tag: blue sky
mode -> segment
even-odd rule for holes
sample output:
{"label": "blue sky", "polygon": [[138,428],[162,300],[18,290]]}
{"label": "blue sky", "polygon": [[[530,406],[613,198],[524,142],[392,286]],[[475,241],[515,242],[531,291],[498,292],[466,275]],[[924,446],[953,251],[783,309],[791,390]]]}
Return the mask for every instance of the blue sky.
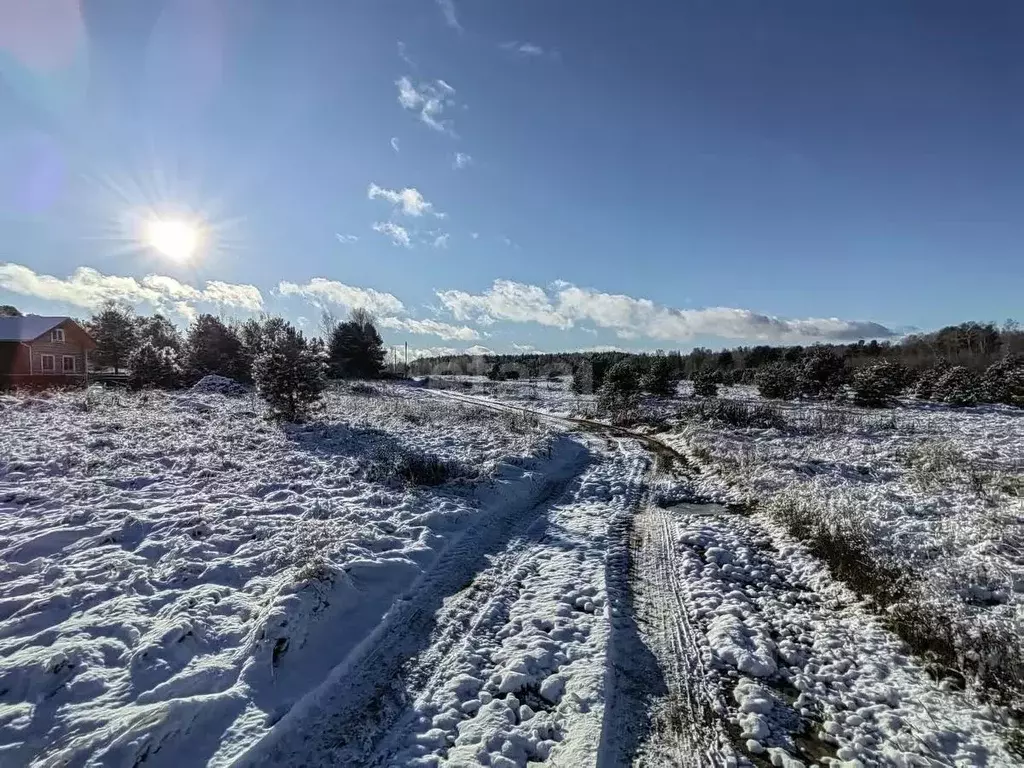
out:
{"label": "blue sky", "polygon": [[[1000,320],[1022,312],[1024,209],[1024,6],[1016,2],[745,0],[615,3],[598,0],[304,0],[300,7],[267,0],[56,0],[44,14],[33,4],[7,4],[0,20],[0,300],[32,312],[85,314],[106,297],[168,312],[181,324],[198,310],[240,317],[263,310],[314,326],[320,310],[365,305],[378,314],[386,340],[420,349],[554,350],[605,346],[644,349],[879,337],[971,319]],[[204,246],[189,260],[170,259],[143,243],[139,229],[152,217],[203,222]]]}

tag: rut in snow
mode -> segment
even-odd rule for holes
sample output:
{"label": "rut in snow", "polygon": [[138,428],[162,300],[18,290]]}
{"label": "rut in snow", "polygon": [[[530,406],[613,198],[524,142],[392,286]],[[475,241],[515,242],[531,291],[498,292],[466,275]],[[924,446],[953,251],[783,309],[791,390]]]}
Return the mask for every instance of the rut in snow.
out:
{"label": "rut in snow", "polygon": [[676,553],[678,536],[671,511],[646,504],[634,517],[630,540],[630,578],[637,619],[645,631],[645,638],[660,667],[664,682],[664,694],[653,703],[649,737],[636,761],[638,765],[704,766],[721,763],[720,744],[723,736],[720,719],[711,706],[717,694],[706,687],[710,651],[701,633],[692,626],[680,583],[680,570]]}
{"label": "rut in snow", "polygon": [[603,612],[605,550],[625,545],[608,535],[610,521],[637,502],[647,461],[641,451],[616,446],[615,454],[579,461],[552,486],[545,498],[500,524],[470,536],[450,551],[358,656],[339,669],[314,702],[298,711],[272,738],[247,756],[246,763],[325,765],[404,765],[432,758],[458,764],[525,765],[528,760],[548,760],[552,764],[593,764],[603,711],[607,623]]}

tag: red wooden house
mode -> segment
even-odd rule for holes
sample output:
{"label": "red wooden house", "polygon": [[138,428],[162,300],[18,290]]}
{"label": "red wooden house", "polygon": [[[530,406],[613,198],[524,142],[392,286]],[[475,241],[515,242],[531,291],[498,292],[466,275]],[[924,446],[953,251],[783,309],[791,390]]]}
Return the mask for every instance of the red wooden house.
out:
{"label": "red wooden house", "polygon": [[89,352],[96,348],[96,343],[80,325],[69,317],[26,316],[0,317],[0,386],[13,387],[25,385],[70,384],[84,381],[88,372]]}

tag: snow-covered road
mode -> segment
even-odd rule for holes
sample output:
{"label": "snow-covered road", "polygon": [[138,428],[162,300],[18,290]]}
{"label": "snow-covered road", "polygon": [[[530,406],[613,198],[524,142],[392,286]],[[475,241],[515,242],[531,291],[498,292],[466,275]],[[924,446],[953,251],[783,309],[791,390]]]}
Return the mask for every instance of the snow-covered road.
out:
{"label": "snow-covered road", "polygon": [[616,441],[607,449],[596,441],[580,441],[572,460],[550,478],[547,490],[535,502],[470,533],[434,566],[408,600],[388,618],[357,658],[351,659],[304,708],[297,710],[241,762],[254,765],[426,765],[430,764],[520,766],[529,761],[546,761],[551,765],[594,765],[597,761],[602,723],[608,623],[605,619],[605,555],[626,543],[609,533],[609,527],[637,504],[648,459],[631,443]]}

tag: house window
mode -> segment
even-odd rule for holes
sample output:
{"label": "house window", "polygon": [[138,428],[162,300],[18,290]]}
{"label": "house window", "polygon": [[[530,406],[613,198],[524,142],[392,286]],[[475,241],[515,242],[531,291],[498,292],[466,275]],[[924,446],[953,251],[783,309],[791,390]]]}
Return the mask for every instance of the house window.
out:
{"label": "house window", "polygon": [[41,355],[41,371],[53,373],[55,369],[55,360],[54,355],[46,354]]}
{"label": "house window", "polygon": [[51,341],[55,343],[63,343],[65,340],[65,333],[64,329],[60,328],[56,328],[51,331]]}
{"label": "house window", "polygon": [[64,355],[62,358],[62,368],[64,373],[74,373],[76,370],[76,357],[72,355]]}

